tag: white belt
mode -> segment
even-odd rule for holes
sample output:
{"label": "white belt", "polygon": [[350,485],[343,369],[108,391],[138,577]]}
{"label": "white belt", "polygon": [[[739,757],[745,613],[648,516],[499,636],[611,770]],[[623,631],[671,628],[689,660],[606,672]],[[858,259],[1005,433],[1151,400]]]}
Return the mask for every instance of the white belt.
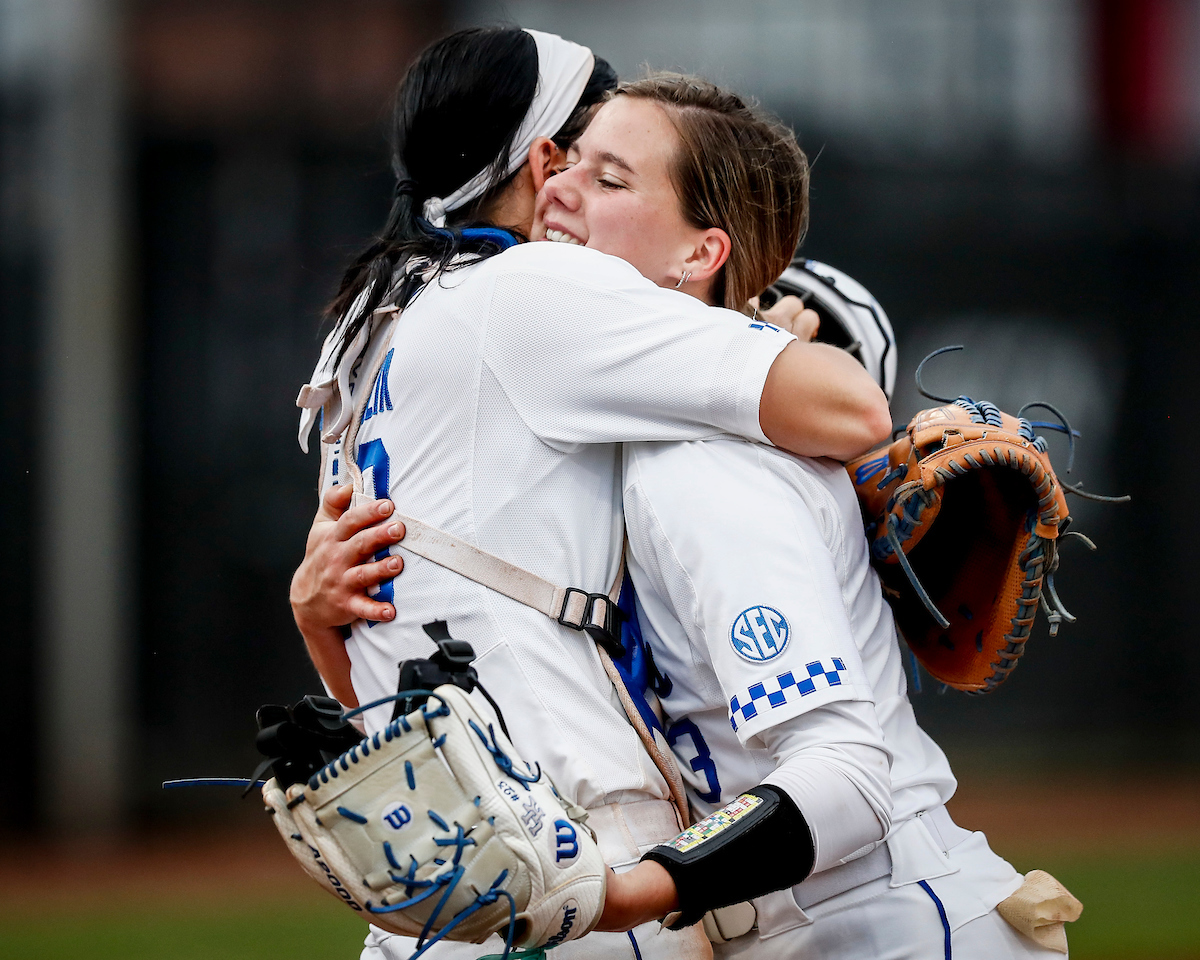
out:
{"label": "white belt", "polygon": [[798,906],[805,909],[873,880],[890,875],[892,866],[892,859],[886,843],[882,843],[863,857],[811,876],[792,888]]}
{"label": "white belt", "polygon": [[596,834],[599,847],[605,863],[610,867],[619,868],[636,864],[644,854],[657,845],[675,837],[681,830],[675,806],[668,800],[648,799],[621,804],[609,804],[587,810],[587,824]]}
{"label": "white belt", "polygon": [[[862,857],[812,876],[792,888],[798,906],[805,909],[873,880],[891,875],[893,863],[888,845],[884,842]],[[930,834],[943,851],[947,851],[967,837],[970,833],[955,825],[944,805],[919,814]]]}

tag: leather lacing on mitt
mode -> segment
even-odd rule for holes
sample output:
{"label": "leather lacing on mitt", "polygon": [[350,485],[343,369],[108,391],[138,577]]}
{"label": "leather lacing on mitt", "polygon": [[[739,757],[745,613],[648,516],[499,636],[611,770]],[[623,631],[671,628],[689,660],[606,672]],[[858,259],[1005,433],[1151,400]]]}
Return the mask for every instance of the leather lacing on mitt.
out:
{"label": "leather lacing on mitt", "polygon": [[[1027,404],[1013,417],[991,403],[962,396],[952,400],[928,393],[921,382],[921,369],[934,356],[963,347],[951,345],[928,355],[917,368],[917,389],[926,397],[947,404],[919,412],[896,440],[847,464],[864,512],[872,557],[894,609],[898,626],[915,658],[939,682],[970,693],[988,693],[1006,679],[1022,656],[1040,605],[1055,636],[1061,623],[1075,620],[1059,598],[1054,583],[1060,541],[1073,536],[1095,550],[1087,536],[1066,530],[1071,520],[1064,493],[1116,503],[1129,498],[1102,497],[1059,482],[1037,427],[1066,433],[1069,445],[1068,473],[1073,463],[1075,433],[1059,410],[1042,401]],[[1026,420],[1023,413],[1036,407],[1051,411],[1061,423]]]}

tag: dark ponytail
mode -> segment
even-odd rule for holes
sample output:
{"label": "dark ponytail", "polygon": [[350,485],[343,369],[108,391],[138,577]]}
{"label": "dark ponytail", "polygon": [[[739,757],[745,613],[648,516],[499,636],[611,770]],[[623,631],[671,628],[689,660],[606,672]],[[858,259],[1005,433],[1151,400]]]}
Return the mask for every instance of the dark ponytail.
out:
{"label": "dark ponytail", "polygon": [[[461,30],[431,45],[409,69],[397,92],[392,123],[392,166],[396,179],[390,211],[382,233],[356,257],[344,275],[337,295],[326,309],[326,317],[340,325],[338,361],[375,309],[387,301],[405,304],[416,288],[415,280],[393,286],[397,269],[414,256],[429,260],[439,272],[462,253],[470,255],[462,263],[472,263],[501,251],[502,243],[481,235],[463,236],[463,228],[481,224],[480,213],[516,176],[507,172],[507,161],[515,138],[535,96],[539,73],[535,38],[517,27],[492,27]],[[562,147],[574,140],[588,123],[592,110],[616,84],[616,75],[606,62],[596,57],[595,68],[576,109],[555,137],[568,136]],[[435,229],[421,216],[426,199],[450,195],[484,169],[490,169],[490,182],[478,200],[447,214],[446,229]],[[364,302],[349,315],[363,291],[368,291]]]}

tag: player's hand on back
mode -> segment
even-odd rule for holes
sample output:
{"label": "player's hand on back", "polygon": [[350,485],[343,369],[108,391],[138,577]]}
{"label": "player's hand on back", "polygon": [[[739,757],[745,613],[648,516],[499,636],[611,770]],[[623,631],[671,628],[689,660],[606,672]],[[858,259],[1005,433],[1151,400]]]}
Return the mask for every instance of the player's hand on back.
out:
{"label": "player's hand on back", "polygon": [[[811,341],[819,331],[820,318],[816,311],[809,309],[799,297],[789,295],[781,298],[769,309],[759,310],[758,317],[793,334],[802,341]],[[757,308],[759,304],[758,297],[749,300],[751,305]]]}
{"label": "player's hand on back", "polygon": [[396,555],[372,562],[373,555],[400,541],[405,533],[404,524],[387,522],[395,508],[389,500],[378,500],[350,510],[352,485],[346,484],[331,488],[324,496],[308,536],[305,557],[293,576],[290,592],[290,600],[297,625],[304,634],[349,624],[358,619],[389,622],[396,615],[392,604],[373,600],[367,594],[368,589],[396,576],[402,570],[403,560]]}

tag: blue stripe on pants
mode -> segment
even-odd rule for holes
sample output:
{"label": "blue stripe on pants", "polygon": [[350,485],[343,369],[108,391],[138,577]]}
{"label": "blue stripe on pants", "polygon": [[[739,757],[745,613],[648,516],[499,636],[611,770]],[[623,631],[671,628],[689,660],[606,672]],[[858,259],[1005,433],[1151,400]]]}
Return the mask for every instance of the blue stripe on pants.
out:
{"label": "blue stripe on pants", "polygon": [[925,891],[933,901],[937,908],[938,912],[944,931],[944,956],[945,960],[952,960],[951,935],[951,931],[943,904],[926,881],[922,880],[917,882]]}

